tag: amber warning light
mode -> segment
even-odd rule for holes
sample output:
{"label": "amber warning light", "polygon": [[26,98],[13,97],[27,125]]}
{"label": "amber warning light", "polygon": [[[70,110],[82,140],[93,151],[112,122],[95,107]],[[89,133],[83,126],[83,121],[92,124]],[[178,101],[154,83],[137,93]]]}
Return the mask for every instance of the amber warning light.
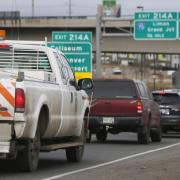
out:
{"label": "amber warning light", "polygon": [[0,30],[0,39],[5,39],[6,35],[6,31],[4,30]]}

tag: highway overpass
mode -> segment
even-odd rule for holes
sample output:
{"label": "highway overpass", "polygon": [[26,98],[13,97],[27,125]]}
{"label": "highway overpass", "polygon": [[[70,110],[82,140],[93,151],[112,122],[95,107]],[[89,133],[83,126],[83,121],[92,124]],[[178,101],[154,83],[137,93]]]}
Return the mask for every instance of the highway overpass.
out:
{"label": "highway overpass", "polygon": [[[75,17],[71,18],[63,17],[35,17],[31,18],[27,17],[14,21],[10,20],[6,20],[0,19],[0,24],[1,28],[7,30],[7,39],[32,40],[44,40],[46,36],[50,42],[51,40],[51,35],[52,31],[88,31],[92,32],[93,36],[93,52],[96,48],[95,36],[96,32],[96,17]],[[180,40],[156,41],[135,41],[133,38],[133,17],[121,17],[113,21],[103,21],[101,25],[102,29],[102,34],[103,34],[101,43],[102,47],[102,52],[124,52],[145,53],[165,53],[172,54],[170,53],[179,54],[180,44]]]}

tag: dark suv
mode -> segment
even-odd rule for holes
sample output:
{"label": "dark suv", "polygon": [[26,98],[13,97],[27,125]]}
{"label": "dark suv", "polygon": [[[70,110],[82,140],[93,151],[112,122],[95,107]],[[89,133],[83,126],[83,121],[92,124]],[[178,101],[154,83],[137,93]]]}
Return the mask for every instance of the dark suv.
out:
{"label": "dark suv", "polygon": [[[104,79],[102,80],[94,80],[94,92],[90,116],[89,126],[90,134],[96,134],[96,138],[101,141],[105,141],[107,137],[107,133],[117,134],[121,132],[137,132],[138,142],[142,144],[147,144],[150,140],[150,136],[152,141],[161,141],[161,134],[160,113],[158,104],[154,101],[152,95],[149,91],[146,85],[142,81],[128,80]],[[89,142],[91,136],[89,136]]]}
{"label": "dark suv", "polygon": [[170,89],[168,90],[158,91],[154,91],[152,92],[154,97],[154,99],[159,105],[161,113],[161,119],[162,129],[164,133],[165,133],[170,130],[176,130],[180,131],[180,90],[178,89]]}

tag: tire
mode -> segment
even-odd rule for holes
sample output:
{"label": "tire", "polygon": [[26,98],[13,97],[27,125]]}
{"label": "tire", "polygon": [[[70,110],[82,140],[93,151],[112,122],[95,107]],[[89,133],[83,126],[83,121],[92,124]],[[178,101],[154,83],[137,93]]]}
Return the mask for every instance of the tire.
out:
{"label": "tire", "polygon": [[150,140],[150,132],[149,128],[145,128],[144,131],[140,132],[139,131],[137,135],[138,137],[138,143],[141,144],[149,144]]}
{"label": "tire", "polygon": [[162,138],[162,134],[160,126],[159,128],[155,129],[156,130],[151,130],[151,138],[152,142],[161,142]]}
{"label": "tire", "polygon": [[39,161],[40,143],[40,139],[39,130],[37,130],[36,134],[34,139],[30,140],[31,139],[27,140],[24,141],[22,149],[18,151],[17,157],[16,158],[16,162],[19,169],[19,170],[27,172],[32,172],[36,170],[38,166]]}
{"label": "tire", "polygon": [[82,161],[83,156],[84,152],[84,145],[86,141],[86,128],[84,124],[84,120],[83,122],[82,129],[80,137],[76,140],[79,141],[83,143],[83,145],[75,147],[69,148],[66,149],[66,157],[68,162],[78,162]]}
{"label": "tire", "polygon": [[99,141],[106,141],[107,137],[107,131],[98,131],[100,132],[96,133],[96,139]]}

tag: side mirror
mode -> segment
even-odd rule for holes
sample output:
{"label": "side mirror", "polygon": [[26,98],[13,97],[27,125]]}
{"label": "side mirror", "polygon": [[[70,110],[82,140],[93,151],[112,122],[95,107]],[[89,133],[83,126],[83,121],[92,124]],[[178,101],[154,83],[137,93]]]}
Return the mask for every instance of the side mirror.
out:
{"label": "side mirror", "polygon": [[69,82],[69,84],[75,87],[77,87],[77,84],[75,80],[74,79],[70,79]]}
{"label": "side mirror", "polygon": [[80,79],[78,82],[78,87],[81,89],[86,90],[94,88],[93,87],[93,83],[92,79],[88,78],[83,78],[85,79]]}

